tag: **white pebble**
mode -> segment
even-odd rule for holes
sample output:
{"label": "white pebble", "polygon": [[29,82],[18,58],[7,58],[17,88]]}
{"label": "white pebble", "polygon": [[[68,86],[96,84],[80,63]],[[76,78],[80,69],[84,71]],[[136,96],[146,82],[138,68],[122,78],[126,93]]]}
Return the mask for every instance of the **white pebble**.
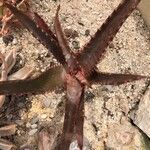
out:
{"label": "white pebble", "polygon": [[33,129],[37,128],[37,124],[32,124],[34,125],[31,125],[32,130]]}
{"label": "white pebble", "polygon": [[35,134],[38,130],[39,129],[32,129],[34,130],[30,130],[28,134],[31,136]]}
{"label": "white pebble", "polygon": [[18,42],[16,38],[14,38],[12,42],[15,46]]}
{"label": "white pebble", "polygon": [[46,114],[42,114],[41,117],[42,119],[46,119],[47,117],[47,115]]}
{"label": "white pebble", "polygon": [[30,128],[31,126],[32,125],[28,122],[26,125],[27,128]]}

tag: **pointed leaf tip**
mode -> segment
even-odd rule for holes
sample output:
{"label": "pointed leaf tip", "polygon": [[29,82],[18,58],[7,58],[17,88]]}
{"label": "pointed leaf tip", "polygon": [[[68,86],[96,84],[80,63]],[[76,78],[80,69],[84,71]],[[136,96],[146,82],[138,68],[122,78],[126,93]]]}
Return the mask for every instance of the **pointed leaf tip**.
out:
{"label": "pointed leaf tip", "polygon": [[58,16],[60,9],[60,4],[59,4],[56,11],[56,15]]}
{"label": "pointed leaf tip", "polygon": [[111,85],[118,85],[123,84],[128,82],[132,82],[133,81],[142,79],[146,78],[150,78],[147,76],[138,75],[130,74],[125,74],[109,73],[105,73],[94,71],[90,76],[88,79],[89,82],[93,84]]}

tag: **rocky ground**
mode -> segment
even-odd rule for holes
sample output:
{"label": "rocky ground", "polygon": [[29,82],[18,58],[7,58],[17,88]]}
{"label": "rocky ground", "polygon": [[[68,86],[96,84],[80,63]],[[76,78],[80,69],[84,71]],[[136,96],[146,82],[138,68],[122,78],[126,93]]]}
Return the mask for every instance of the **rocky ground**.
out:
{"label": "rocky ground", "polygon": [[[84,132],[86,149],[89,150],[145,150],[149,150],[148,140],[145,134],[141,132],[137,126],[133,124],[131,118],[133,110],[137,109],[139,103],[148,89],[149,81],[144,80],[134,82],[118,86],[107,86],[95,85],[90,89],[86,89],[85,104],[85,117]],[[30,145],[36,150],[37,134],[43,127],[48,128],[51,138],[52,145],[56,140],[58,133],[60,133],[62,129],[65,97],[65,93],[61,90],[56,91],[39,95],[11,96],[12,100],[9,105],[5,104],[3,110],[5,107],[5,115],[1,114],[1,120],[6,121],[14,121],[17,125],[17,130],[16,135],[12,137],[12,140],[18,147],[22,145]],[[120,0],[93,0],[80,0],[78,3],[77,0],[66,0],[62,1],[52,0],[35,0],[30,3],[31,8],[40,14],[53,30],[53,21],[58,4],[61,4],[60,18],[63,28],[67,34],[74,33],[73,36],[68,37],[71,46],[74,51],[78,51],[88,41],[120,2]],[[150,32],[148,28],[145,24],[138,10],[135,10],[122,27],[113,41],[107,49],[106,57],[98,65],[99,70],[106,72],[119,73],[131,73],[143,75],[150,75]],[[34,67],[35,72],[43,72],[48,67],[56,64],[56,60],[48,52],[26,29],[18,29],[13,32],[14,40],[6,46],[1,37],[0,42],[1,51],[5,53],[12,49],[16,49],[18,53],[18,62],[15,67],[16,70],[25,65]],[[74,147],[74,142],[70,147]]]}

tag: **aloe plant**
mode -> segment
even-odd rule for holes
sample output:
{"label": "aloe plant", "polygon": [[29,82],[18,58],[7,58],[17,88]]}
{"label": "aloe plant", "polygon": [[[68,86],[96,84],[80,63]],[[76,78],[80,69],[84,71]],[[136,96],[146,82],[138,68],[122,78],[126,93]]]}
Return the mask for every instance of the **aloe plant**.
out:
{"label": "aloe plant", "polygon": [[33,19],[19,10],[15,7],[7,3],[5,4],[24,26],[26,28],[31,32],[33,36],[39,40],[54,56],[60,64],[60,65],[50,68],[48,70],[37,77],[30,79],[26,80],[4,81],[0,82],[0,94],[12,94],[35,93],[39,94],[46,91],[50,91],[54,90],[58,87],[65,86],[67,98],[65,106],[65,115],[63,129],[61,138],[61,142],[56,146],[56,149],[60,150],[68,150],[71,142],[74,136],[77,138],[78,145],[81,150],[83,147],[83,135],[84,113],[84,98],[85,86],[89,87],[93,84],[112,85],[118,85],[136,80],[147,78],[146,76],[129,74],[119,74],[99,72],[99,71],[95,69],[98,62],[101,61],[106,52],[106,49],[117,33],[121,26],[127,18],[136,7],[141,0],[123,0],[114,12],[109,16],[105,22],[101,27],[95,34],[93,38],[87,43],[79,53],[74,53],[69,46],[68,42],[62,30],[61,25],[59,21],[59,12],[60,6],[58,7],[54,23],[56,36],[55,36],[48,26],[40,16],[36,13],[33,14],[34,18]]}

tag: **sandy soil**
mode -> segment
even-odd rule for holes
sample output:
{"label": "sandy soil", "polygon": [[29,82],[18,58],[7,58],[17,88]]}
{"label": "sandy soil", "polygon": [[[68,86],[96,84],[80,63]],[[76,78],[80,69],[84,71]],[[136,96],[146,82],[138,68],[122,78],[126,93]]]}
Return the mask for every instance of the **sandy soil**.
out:
{"label": "sandy soil", "polygon": [[[100,86],[94,85],[92,89],[87,89],[85,101],[85,117],[84,132],[86,144],[88,144],[85,149],[100,150],[106,149],[113,150],[135,150],[144,149],[143,137],[137,128],[130,123],[130,111],[135,108],[143,95],[143,91],[145,90],[148,83],[146,80],[142,80],[118,86]],[[32,145],[36,150],[36,134],[43,127],[47,127],[50,129],[52,144],[57,136],[61,132],[63,120],[65,94],[60,90],[54,92],[37,95],[31,95],[20,97],[15,96],[14,98],[16,102],[8,113],[7,120],[13,121],[18,124],[18,129],[16,134],[13,138],[13,141],[19,146],[26,144]],[[62,1],[46,0],[35,0],[30,3],[33,10],[34,10],[40,14],[53,30],[53,20],[58,4],[61,4],[60,19],[64,30],[65,29],[71,29],[76,31],[78,36],[74,38],[69,38],[70,45],[74,51],[76,51],[84,46],[94,34],[97,30],[116,7],[119,4],[120,0],[93,0],[95,1],[87,0],[80,0],[78,3],[77,0],[66,0]],[[136,10],[126,21],[109,47],[108,47],[106,56],[102,62],[97,66],[101,71],[117,73],[133,73],[143,75],[150,75],[150,33],[143,20],[140,13]],[[14,31],[14,40],[7,47],[0,38],[1,51],[6,52],[15,49],[18,51],[18,65],[16,65],[16,71],[20,66],[27,65],[32,66],[37,71],[43,72],[48,66],[53,65],[57,62],[40,43],[35,39],[32,36],[26,29]]]}

